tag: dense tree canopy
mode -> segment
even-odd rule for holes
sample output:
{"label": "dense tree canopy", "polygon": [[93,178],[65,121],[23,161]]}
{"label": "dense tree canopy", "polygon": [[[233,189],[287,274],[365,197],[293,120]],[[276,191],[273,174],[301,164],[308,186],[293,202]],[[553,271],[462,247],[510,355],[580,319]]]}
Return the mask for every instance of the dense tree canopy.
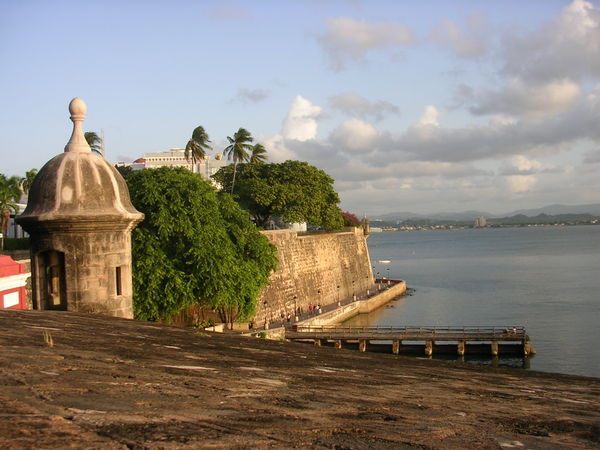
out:
{"label": "dense tree canopy", "polygon": [[[304,162],[290,160],[282,163],[256,164],[240,164],[237,169],[236,198],[242,207],[252,214],[256,224],[264,228],[274,216],[288,223],[302,222],[332,230],[339,229],[343,225],[341,212],[338,206],[339,198],[333,187],[333,179],[323,171]],[[223,191],[229,192],[232,185],[234,168],[227,166],[220,169],[213,177],[221,186]]]}
{"label": "dense tree canopy", "polygon": [[197,302],[219,311],[223,320],[229,323],[250,317],[255,309],[256,301],[270,274],[276,267],[275,249],[228,194],[217,194],[212,186],[198,175],[182,168],[162,168],[132,172],[126,178],[134,206],[146,216],[133,233],[133,262],[134,310],[137,318],[149,320],[167,319],[184,308]]}

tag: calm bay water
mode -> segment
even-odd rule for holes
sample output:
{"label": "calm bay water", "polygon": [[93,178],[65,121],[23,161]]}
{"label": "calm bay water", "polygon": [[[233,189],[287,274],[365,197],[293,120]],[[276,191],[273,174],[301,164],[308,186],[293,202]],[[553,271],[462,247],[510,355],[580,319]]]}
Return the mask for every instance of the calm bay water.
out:
{"label": "calm bay water", "polygon": [[[533,370],[600,377],[600,226],[503,228],[374,233],[369,237],[368,244],[374,271],[383,276],[404,279],[416,292],[370,314],[356,317],[347,324],[447,326],[491,326],[522,325],[526,327],[537,353],[529,362]],[[391,264],[379,264],[378,260],[390,260]]]}

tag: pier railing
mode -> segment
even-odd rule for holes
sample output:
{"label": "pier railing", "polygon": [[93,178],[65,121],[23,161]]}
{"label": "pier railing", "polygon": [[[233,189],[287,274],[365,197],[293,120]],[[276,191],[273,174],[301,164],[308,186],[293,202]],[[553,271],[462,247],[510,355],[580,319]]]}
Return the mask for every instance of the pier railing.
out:
{"label": "pier railing", "polygon": [[300,339],[304,336],[308,339],[355,339],[386,340],[414,340],[419,341],[423,340],[446,341],[488,341],[492,340],[503,341],[523,341],[527,339],[527,334],[524,326],[482,327],[475,326],[453,327],[423,326],[396,326],[388,327],[384,326],[368,327],[320,326],[312,326],[295,326],[286,332],[286,337],[294,339]]}

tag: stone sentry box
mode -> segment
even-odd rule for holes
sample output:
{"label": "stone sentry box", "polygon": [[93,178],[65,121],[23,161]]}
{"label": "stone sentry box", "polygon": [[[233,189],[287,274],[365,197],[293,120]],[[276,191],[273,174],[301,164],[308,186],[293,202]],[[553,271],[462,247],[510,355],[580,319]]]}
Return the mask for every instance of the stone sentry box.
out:
{"label": "stone sentry box", "polygon": [[30,190],[27,208],[17,221],[30,234],[31,246],[33,308],[40,310],[64,310],[132,318],[131,231],[144,217],[132,206],[125,181],[115,168],[101,156],[93,153],[85,140],[82,125],[86,112],[86,105],[81,99],[75,98],[68,104],[74,126],[72,135],[63,153],[56,156],[46,163],[35,178]]}

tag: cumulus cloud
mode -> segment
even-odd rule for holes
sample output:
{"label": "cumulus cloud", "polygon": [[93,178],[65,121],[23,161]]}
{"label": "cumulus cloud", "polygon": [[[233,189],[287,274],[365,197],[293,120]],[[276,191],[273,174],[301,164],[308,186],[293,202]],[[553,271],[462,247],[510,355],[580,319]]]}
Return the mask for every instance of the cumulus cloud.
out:
{"label": "cumulus cloud", "polygon": [[278,134],[276,135],[259,137],[261,138],[256,141],[260,141],[265,147],[267,149],[269,161],[277,163],[292,159],[297,159],[297,155],[287,146],[285,141],[282,135]]}
{"label": "cumulus cloud", "polygon": [[410,43],[414,40],[413,32],[407,25],[396,22],[380,22],[370,23],[364,20],[359,20],[343,18],[331,18],[327,20],[325,33],[317,36],[317,40],[329,57],[329,66],[334,70],[343,70],[348,61],[356,62],[364,59],[367,53],[376,49],[389,48],[397,48]]}
{"label": "cumulus cloud", "polygon": [[237,93],[233,100],[243,103],[257,103],[266,99],[269,95],[269,91],[264,89],[257,89],[239,88]]}
{"label": "cumulus cloud", "polygon": [[308,100],[301,96],[296,96],[293,101],[289,111],[283,123],[282,132],[283,137],[300,141],[305,141],[313,139],[316,137],[318,126],[318,119],[321,113],[321,108],[313,104]]}
{"label": "cumulus cloud", "polygon": [[373,151],[379,134],[377,130],[370,124],[359,119],[351,119],[345,121],[331,133],[329,139],[335,145],[351,153],[360,153]]}
{"label": "cumulus cloud", "polygon": [[556,80],[540,85],[529,85],[518,79],[511,79],[501,90],[486,90],[475,96],[475,104],[469,110],[475,114],[492,114],[527,115],[553,114],[564,111],[572,106],[582,95],[582,91],[579,85],[568,79]]}
{"label": "cumulus cloud", "polygon": [[537,160],[528,158],[522,155],[517,155],[512,158],[510,166],[504,168],[504,170],[500,172],[505,175],[529,175],[545,173],[549,173],[556,174],[565,172],[565,168],[558,166],[541,162]]}
{"label": "cumulus cloud", "polygon": [[532,33],[520,34],[512,32],[504,38],[503,51],[504,63],[503,72],[509,75],[518,77],[530,82],[547,81],[566,78],[576,80],[600,76],[600,9],[590,2],[582,0],[575,0],[565,7],[557,19]]}
{"label": "cumulus cloud", "polygon": [[441,45],[450,48],[458,57],[469,59],[481,57],[486,51],[486,35],[487,21],[484,15],[478,14],[471,14],[466,21],[466,25],[464,30],[455,22],[449,19],[445,19],[436,26],[431,33],[430,38]]}
{"label": "cumulus cloud", "polygon": [[352,116],[363,118],[371,117],[377,121],[382,120],[387,114],[397,114],[399,111],[398,107],[391,103],[386,101],[376,101],[372,102],[365,98],[357,94],[351,93],[343,93],[329,98],[329,103],[331,107]]}
{"label": "cumulus cloud", "polygon": [[439,112],[436,107],[432,105],[426,106],[422,115],[419,121],[419,126],[424,126],[428,125],[439,126],[438,118],[439,116]]}
{"label": "cumulus cloud", "polygon": [[542,164],[538,161],[531,159],[526,158],[526,156],[518,155],[514,157],[513,156],[512,160],[514,167],[521,172],[525,172],[534,173],[542,168]]}
{"label": "cumulus cloud", "polygon": [[516,194],[524,193],[532,190],[538,181],[537,177],[530,175],[512,175],[506,177],[506,184],[510,192]]}
{"label": "cumulus cloud", "polygon": [[332,168],[332,173],[336,173],[336,180],[347,181],[369,181],[399,179],[405,180],[408,178],[439,177],[456,179],[465,177],[491,175],[491,172],[477,168],[469,164],[443,162],[423,161],[387,161],[384,165],[376,166],[354,158],[355,159],[349,159],[347,164],[342,167]]}
{"label": "cumulus cloud", "polygon": [[600,121],[600,85],[596,91],[584,97],[569,110],[554,115],[526,117],[520,120],[508,121],[491,120],[487,125],[469,125],[457,128],[448,128],[440,126],[423,126],[424,123],[436,123],[437,117],[433,112],[424,114],[420,124],[410,128],[396,138],[390,148],[400,148],[405,152],[413,154],[415,159],[449,161],[472,161],[490,158],[498,159],[508,155],[556,152],[566,146],[582,140],[592,140],[600,143],[600,129],[597,125]]}

